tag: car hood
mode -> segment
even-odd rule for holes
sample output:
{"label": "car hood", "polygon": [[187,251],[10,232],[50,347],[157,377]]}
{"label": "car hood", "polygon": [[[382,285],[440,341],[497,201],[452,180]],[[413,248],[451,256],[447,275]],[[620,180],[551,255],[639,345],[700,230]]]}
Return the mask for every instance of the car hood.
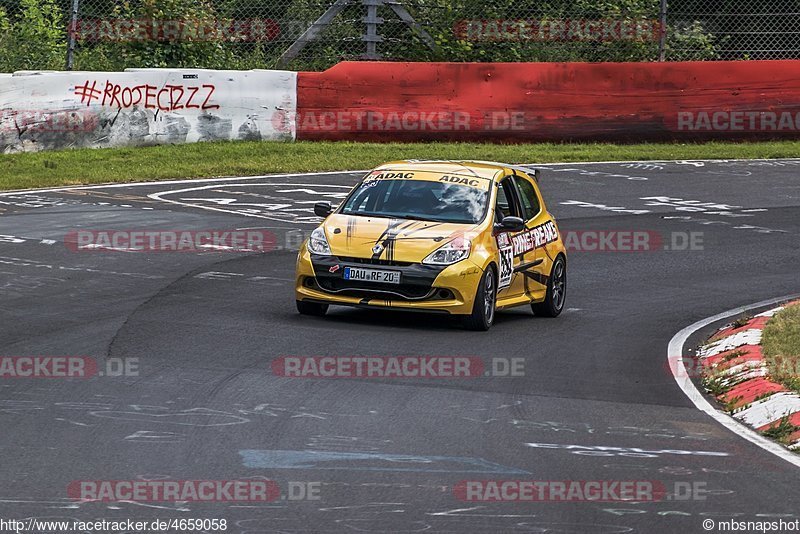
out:
{"label": "car hood", "polygon": [[452,239],[468,232],[475,231],[478,225],[472,224],[444,223],[404,219],[396,219],[334,214],[327,218],[324,224],[325,233],[333,254],[340,257],[370,258],[394,261],[419,263],[432,252]]}

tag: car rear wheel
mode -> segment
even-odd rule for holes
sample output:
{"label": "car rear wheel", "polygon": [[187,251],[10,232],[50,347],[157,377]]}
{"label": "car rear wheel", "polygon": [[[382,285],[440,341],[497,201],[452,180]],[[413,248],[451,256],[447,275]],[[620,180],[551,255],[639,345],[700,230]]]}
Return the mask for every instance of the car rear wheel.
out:
{"label": "car rear wheel", "polygon": [[326,304],[296,300],[296,304],[298,312],[303,315],[316,316],[320,317],[325,315],[327,311],[329,306]]}
{"label": "car rear wheel", "polygon": [[537,316],[550,317],[557,317],[562,311],[564,306],[566,293],[566,263],[563,256],[559,255],[554,262],[547,285],[547,290],[545,300],[539,303],[531,303],[533,313]]}
{"label": "car rear wheel", "polygon": [[488,267],[484,273],[477,288],[476,295],[474,300],[472,313],[464,318],[464,322],[466,327],[471,330],[478,331],[486,331],[492,326],[496,310],[497,281],[493,267]]}

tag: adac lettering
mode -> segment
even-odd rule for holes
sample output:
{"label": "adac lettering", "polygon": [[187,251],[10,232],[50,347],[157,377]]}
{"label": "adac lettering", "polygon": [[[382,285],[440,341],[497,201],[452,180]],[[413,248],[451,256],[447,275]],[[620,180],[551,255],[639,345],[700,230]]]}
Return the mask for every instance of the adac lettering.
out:
{"label": "adac lettering", "polygon": [[441,182],[447,182],[459,184],[466,185],[474,187],[479,187],[480,181],[476,179],[472,179],[465,177],[447,175],[443,175],[439,180]]}
{"label": "adac lettering", "polygon": [[558,232],[552,220],[548,222],[518,234],[511,237],[514,253],[515,256],[544,246],[550,243],[555,242],[558,238]]}
{"label": "adac lettering", "polygon": [[411,179],[415,176],[413,172],[405,172],[407,173],[399,172],[396,173],[392,172],[382,172],[382,173],[370,175],[367,179],[368,180],[393,179]]}

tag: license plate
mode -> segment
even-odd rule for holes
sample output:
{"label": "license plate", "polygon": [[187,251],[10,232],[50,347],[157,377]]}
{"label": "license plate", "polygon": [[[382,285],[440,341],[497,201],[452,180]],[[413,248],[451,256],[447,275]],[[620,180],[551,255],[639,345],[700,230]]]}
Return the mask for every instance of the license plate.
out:
{"label": "license plate", "polygon": [[395,271],[372,269],[349,267],[345,267],[343,275],[345,280],[372,282],[379,283],[396,284],[400,283],[401,271]]}

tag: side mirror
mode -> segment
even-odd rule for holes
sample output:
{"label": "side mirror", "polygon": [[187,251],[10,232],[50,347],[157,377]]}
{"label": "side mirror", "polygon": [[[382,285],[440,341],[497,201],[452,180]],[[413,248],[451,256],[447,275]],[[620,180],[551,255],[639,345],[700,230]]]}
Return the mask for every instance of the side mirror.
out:
{"label": "side mirror", "polygon": [[315,203],[314,207],[314,211],[315,215],[319,216],[324,218],[331,214],[332,210],[331,203],[327,201],[319,202]]}
{"label": "side mirror", "polygon": [[498,225],[504,231],[517,232],[522,231],[525,227],[525,223],[521,218],[513,216],[508,216],[503,218],[502,222]]}

